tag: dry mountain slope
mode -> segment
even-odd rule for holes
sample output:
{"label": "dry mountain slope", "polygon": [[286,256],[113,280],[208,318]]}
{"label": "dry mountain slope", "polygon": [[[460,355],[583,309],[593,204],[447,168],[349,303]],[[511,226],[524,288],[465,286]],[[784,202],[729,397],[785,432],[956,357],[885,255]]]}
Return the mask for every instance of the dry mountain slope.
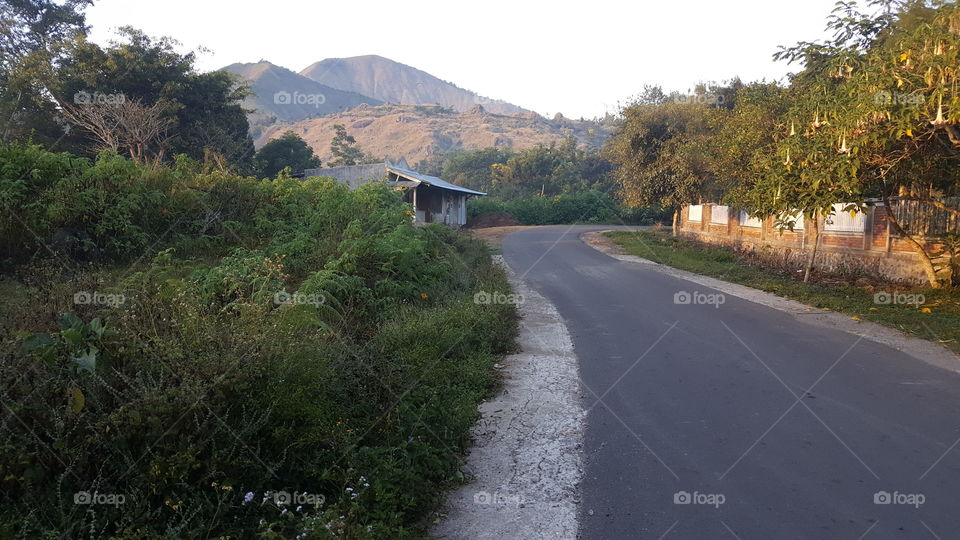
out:
{"label": "dry mountain slope", "polygon": [[346,110],[361,104],[380,105],[382,101],[371,97],[330,87],[304,77],[292,71],[265,61],[254,63],[237,63],[224,67],[223,70],[237,75],[249,84],[254,94],[245,100],[244,107],[255,110],[250,116],[251,126],[256,127],[272,124],[278,121],[291,122]]}
{"label": "dry mountain slope", "polygon": [[390,103],[404,105],[433,104],[464,112],[479,104],[492,113],[501,114],[513,114],[530,112],[520,107],[503,101],[488,99],[444,81],[423,71],[377,55],[367,55],[347,58],[331,58],[314,63],[299,73],[304,76],[322,84],[344,91],[354,92]]}
{"label": "dry mountain slope", "polygon": [[476,106],[463,114],[438,106],[412,105],[387,105],[375,107],[363,105],[353,109],[327,116],[303,120],[295,123],[275,125],[264,130],[255,142],[259,146],[289,130],[304,138],[326,165],[331,159],[330,144],[334,134],[333,125],[341,124],[355,137],[361,149],[377,158],[405,158],[411,165],[451,150],[496,147],[520,149],[558,141],[573,136],[584,146],[599,147],[610,132],[613,126],[592,121],[573,121],[559,116],[551,121],[533,113],[518,115],[500,115],[488,113],[482,106]]}

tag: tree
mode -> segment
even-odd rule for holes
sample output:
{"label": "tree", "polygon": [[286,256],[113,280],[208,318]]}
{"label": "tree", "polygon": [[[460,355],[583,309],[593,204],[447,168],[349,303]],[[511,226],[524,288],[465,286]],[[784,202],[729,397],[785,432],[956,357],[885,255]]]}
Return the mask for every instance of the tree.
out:
{"label": "tree", "polygon": [[373,158],[366,155],[358,146],[354,137],[347,134],[345,126],[339,124],[334,125],[335,134],[332,140],[330,149],[335,159],[327,164],[331,167],[340,166],[350,166],[368,162]]}
{"label": "tree", "polygon": [[96,142],[95,151],[106,149],[128,152],[132,160],[142,163],[149,159],[156,161],[162,160],[168,127],[173,123],[173,119],[166,116],[158,105],[146,106],[138,101],[122,99],[118,98],[105,103],[62,104],[62,111],[69,121],[91,134]]}
{"label": "tree", "polygon": [[314,153],[311,147],[300,137],[291,131],[287,131],[281,137],[271,140],[257,151],[255,161],[259,175],[266,178],[273,178],[282,170],[288,167],[296,172],[311,168],[317,168],[321,166],[321,161]]}
{"label": "tree", "polygon": [[245,112],[240,104],[247,90],[237,86],[233,77],[224,72],[197,73],[194,53],[180,54],[175,50],[176,42],[168,38],[154,39],[135,29],[127,27],[120,29],[120,41],[114,41],[105,49],[80,36],[62,45],[62,61],[58,63],[49,90],[60,104],[69,104],[78,93],[113,95],[123,95],[125,100],[155,105],[172,123],[165,150],[169,154],[185,154],[198,161],[211,152],[221,154],[243,171],[252,171],[254,151]]}
{"label": "tree", "polygon": [[448,154],[444,160],[441,173],[442,177],[459,185],[482,191],[490,191],[493,181],[491,166],[495,164],[504,164],[514,155],[512,151],[495,147],[490,147],[483,149],[468,151],[459,150]]}
{"label": "tree", "polygon": [[[866,197],[880,197],[890,209],[890,196],[907,195],[922,203],[960,213],[944,204],[943,196],[957,193],[960,146],[957,128],[960,117],[958,88],[960,9],[952,2],[883,0],[872,3],[880,8],[876,13],[861,13],[853,3],[840,3],[828,21],[836,36],[825,43],[803,43],[782,50],[776,57],[804,63],[804,69],[792,79],[790,108],[786,116],[777,152],[784,161],[768,160],[767,175],[749,189],[754,207],[777,211],[792,206],[812,217],[827,215],[836,203],[851,202],[859,209]],[[941,286],[931,251],[909,231],[905,230],[890,212],[891,223],[919,256],[931,287]]]}
{"label": "tree", "polygon": [[712,103],[707,99],[690,99],[676,94],[667,99],[658,88],[647,87],[640,100],[623,109],[623,121],[621,126],[608,142],[603,155],[616,166],[613,174],[619,185],[623,199],[629,206],[657,206],[674,208],[673,229],[677,235],[680,208],[689,203],[718,198],[722,193],[710,168],[705,145],[711,134],[711,115],[722,114],[717,102]]}
{"label": "tree", "polygon": [[31,138],[35,142],[50,145],[67,135],[62,125],[56,122],[57,109],[44,92],[51,79],[51,66],[60,60],[58,49],[60,44],[76,35],[86,34],[84,10],[93,0],[70,0],[63,2],[48,0],[19,0],[0,4],[0,141]]}

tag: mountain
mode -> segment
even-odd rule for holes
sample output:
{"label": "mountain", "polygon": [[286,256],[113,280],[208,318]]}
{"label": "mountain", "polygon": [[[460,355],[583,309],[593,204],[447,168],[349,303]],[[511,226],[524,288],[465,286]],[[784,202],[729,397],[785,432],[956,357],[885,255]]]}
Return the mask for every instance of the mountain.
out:
{"label": "mountain", "polygon": [[367,55],[347,58],[330,58],[315,63],[300,72],[304,76],[319,83],[342,91],[353,92],[394,104],[407,105],[433,104],[464,112],[479,104],[491,113],[500,114],[514,114],[530,112],[520,107],[503,101],[486,98],[442,80],[423,71],[377,55]]}
{"label": "mountain", "polygon": [[614,129],[612,122],[584,121],[569,120],[559,115],[549,120],[534,113],[511,115],[491,114],[484,106],[474,105],[470,110],[461,113],[436,105],[399,105],[388,104],[375,107],[364,105],[331,115],[271,126],[265,129],[255,140],[258,147],[289,130],[304,138],[326,165],[331,159],[330,144],[334,134],[334,125],[343,124],[350,135],[354,136],[363,151],[379,159],[386,157],[394,159],[403,157],[412,165],[431,159],[451,150],[496,147],[519,149],[556,142],[572,136],[584,147],[599,148]]}
{"label": "mountain", "polygon": [[221,69],[237,75],[249,84],[254,94],[246,99],[243,106],[256,111],[250,115],[251,126],[255,129],[274,124],[278,121],[290,122],[333,113],[353,108],[363,103],[370,105],[384,104],[382,100],[328,86],[266,61],[255,63],[235,63]]}

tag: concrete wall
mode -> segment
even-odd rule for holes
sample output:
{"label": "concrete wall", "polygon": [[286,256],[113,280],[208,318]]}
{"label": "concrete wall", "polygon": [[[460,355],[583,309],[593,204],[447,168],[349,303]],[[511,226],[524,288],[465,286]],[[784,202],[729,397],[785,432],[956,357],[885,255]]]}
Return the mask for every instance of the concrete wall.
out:
{"label": "concrete wall", "polygon": [[[838,272],[859,272],[893,281],[914,284],[926,283],[925,275],[919,263],[919,257],[907,242],[890,231],[886,207],[879,205],[869,208],[862,232],[845,232],[821,231],[816,267],[819,271]],[[770,263],[800,269],[804,267],[809,250],[816,239],[808,226],[801,230],[777,231],[772,217],[761,220],[760,227],[746,226],[740,223],[740,211],[730,207],[727,224],[714,223],[713,205],[702,205],[701,220],[689,220],[689,206],[682,209],[679,235],[748,252]]]}
{"label": "concrete wall", "polygon": [[374,164],[365,164],[353,166],[349,166],[309,169],[304,170],[304,177],[319,176],[332,177],[340,183],[345,185],[352,190],[356,189],[360,186],[374,181],[378,181],[386,176],[386,163],[376,163]]}

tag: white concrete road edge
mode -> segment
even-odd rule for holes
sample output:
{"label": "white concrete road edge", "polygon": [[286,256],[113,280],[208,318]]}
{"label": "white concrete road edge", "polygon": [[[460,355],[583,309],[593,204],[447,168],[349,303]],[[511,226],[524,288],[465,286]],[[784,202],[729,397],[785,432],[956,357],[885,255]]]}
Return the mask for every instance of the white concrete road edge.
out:
{"label": "white concrete road edge", "polygon": [[606,231],[584,233],[579,237],[589,246],[618,260],[645,265],[660,272],[736,297],[792,314],[801,321],[844,331],[893,348],[913,357],[938,367],[960,373],[960,357],[942,345],[908,335],[895,329],[867,321],[857,321],[847,315],[817,308],[767,292],[660,264],[637,256],[621,254],[619,246],[603,236]]}
{"label": "white concrete road edge", "polygon": [[447,516],[433,527],[430,535],[442,539],[575,538],[578,530],[579,484],[583,474],[582,459],[585,413],[582,403],[577,361],[566,325],[551,302],[531,288],[508,267],[509,277],[515,294],[522,295],[519,344],[522,352],[504,358],[502,366],[503,388],[499,395],[480,406],[481,418],[473,430],[474,444],[463,470],[474,478],[471,483],[448,494],[444,512]]}

